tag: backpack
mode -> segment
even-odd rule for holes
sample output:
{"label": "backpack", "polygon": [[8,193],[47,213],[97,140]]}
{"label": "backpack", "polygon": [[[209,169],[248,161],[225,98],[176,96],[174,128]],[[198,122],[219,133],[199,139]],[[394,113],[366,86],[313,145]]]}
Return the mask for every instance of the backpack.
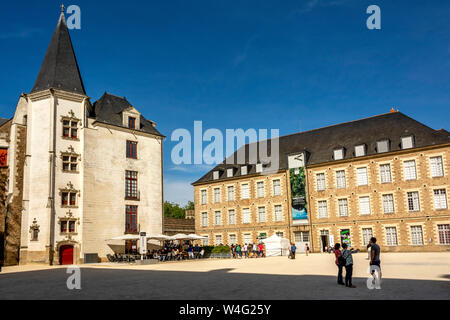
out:
{"label": "backpack", "polygon": [[342,252],[341,254],[338,258],[338,262],[340,266],[345,266],[346,264],[346,258],[344,258]]}

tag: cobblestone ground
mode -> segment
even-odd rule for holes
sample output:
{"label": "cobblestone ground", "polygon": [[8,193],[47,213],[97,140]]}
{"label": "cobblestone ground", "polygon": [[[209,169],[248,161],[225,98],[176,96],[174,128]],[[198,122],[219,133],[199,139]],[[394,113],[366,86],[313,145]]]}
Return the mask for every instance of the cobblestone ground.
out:
{"label": "cobblestone ground", "polygon": [[325,299],[389,299],[424,300],[433,299],[446,300],[450,299],[450,253],[387,253],[382,255],[382,264],[383,280],[380,290],[369,290],[366,285],[368,274],[368,264],[367,255],[362,253],[354,255],[354,284],[358,288],[352,289],[336,285],[337,268],[334,264],[333,255],[323,254],[314,254],[309,256],[299,255],[296,260],[289,260],[285,257],[258,259],[226,260],[208,260],[168,263],[146,266],[140,266],[108,264],[81,266],[81,290],[68,290],[66,284],[69,275],[64,267],[33,266],[4,268],[0,276],[0,299],[131,299],[210,300],[214,299],[239,300],[281,299],[286,300]]}

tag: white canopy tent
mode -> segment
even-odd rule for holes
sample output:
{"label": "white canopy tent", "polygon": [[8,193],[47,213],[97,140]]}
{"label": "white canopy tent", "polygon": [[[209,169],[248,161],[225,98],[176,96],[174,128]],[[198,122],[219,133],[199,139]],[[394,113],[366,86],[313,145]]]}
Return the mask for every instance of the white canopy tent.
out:
{"label": "white canopy tent", "polygon": [[261,241],[266,245],[266,255],[267,257],[274,256],[287,256],[289,253],[290,242],[287,238],[282,238],[276,235],[274,235],[270,237]]}

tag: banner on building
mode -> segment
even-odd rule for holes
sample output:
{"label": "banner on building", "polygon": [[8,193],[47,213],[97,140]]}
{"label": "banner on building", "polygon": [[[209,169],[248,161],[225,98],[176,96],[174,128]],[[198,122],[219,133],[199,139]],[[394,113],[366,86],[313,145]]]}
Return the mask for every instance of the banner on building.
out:
{"label": "banner on building", "polygon": [[303,152],[298,154],[288,156],[288,161],[290,173],[291,197],[291,208],[292,212],[293,224],[308,224],[308,214],[306,194],[306,181],[305,160],[305,156]]}
{"label": "banner on building", "polygon": [[7,155],[8,149],[4,148],[0,148],[0,167],[7,167]]}

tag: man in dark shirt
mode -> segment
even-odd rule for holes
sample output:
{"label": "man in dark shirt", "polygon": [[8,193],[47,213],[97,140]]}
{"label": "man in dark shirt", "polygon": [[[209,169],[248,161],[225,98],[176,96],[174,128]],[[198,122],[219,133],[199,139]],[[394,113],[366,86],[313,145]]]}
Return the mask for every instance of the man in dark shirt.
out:
{"label": "man in dark shirt", "polygon": [[[380,252],[380,248],[378,244],[376,244],[376,238],[372,237],[370,240],[371,249],[371,253],[370,266],[376,266],[378,267],[379,277],[379,281],[381,281],[381,269]],[[375,270],[371,268],[371,273],[375,280]]]}

